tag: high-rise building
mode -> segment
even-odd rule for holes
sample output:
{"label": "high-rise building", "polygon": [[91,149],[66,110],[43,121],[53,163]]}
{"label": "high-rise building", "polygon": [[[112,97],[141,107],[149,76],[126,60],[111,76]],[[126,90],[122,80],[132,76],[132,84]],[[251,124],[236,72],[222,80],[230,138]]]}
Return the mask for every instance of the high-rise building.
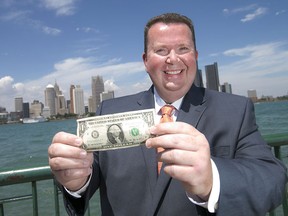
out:
{"label": "high-rise building", "polygon": [[57,83],[55,81],[55,85],[54,86],[50,84],[46,87],[45,92],[45,107],[49,107],[50,109],[50,113],[52,116],[58,114],[63,115],[67,113],[68,113],[68,111],[65,98]]}
{"label": "high-rise building", "polygon": [[23,118],[29,118],[30,116],[29,104],[30,103],[26,102],[24,103],[23,104]]}
{"label": "high-rise building", "polygon": [[22,97],[19,97],[15,98],[15,112],[23,112],[23,98]]}
{"label": "high-rise building", "polygon": [[51,84],[47,85],[47,86],[45,90],[45,106],[49,107],[50,109],[50,115],[52,115],[52,116],[57,114],[56,111],[56,93],[53,85]]}
{"label": "high-rise building", "polygon": [[79,86],[81,85],[76,85],[76,87],[74,87],[73,91],[73,95],[74,107],[73,109],[75,114],[81,115],[85,114],[84,98],[84,94],[83,89]]}
{"label": "high-rise building", "polygon": [[114,97],[114,91],[109,91],[107,92],[102,92],[100,95],[100,100],[101,102],[108,99],[113,99]]}
{"label": "high-rise building", "polygon": [[257,93],[255,89],[251,89],[247,91],[248,97],[254,102],[256,102],[258,100],[257,95]]}
{"label": "high-rise building", "polygon": [[67,110],[66,103],[67,105],[65,98],[63,94],[59,95],[56,95],[56,110],[57,114],[63,115],[67,113],[68,113],[68,108]]}
{"label": "high-rise building", "polygon": [[64,115],[64,114],[68,113],[68,110],[66,104],[66,100],[60,89],[59,85],[55,82],[54,88],[56,95],[56,104],[55,102],[56,108],[56,114]]}
{"label": "high-rise building", "polygon": [[34,100],[31,104],[30,112],[30,116],[31,118],[38,117],[42,115],[42,111],[44,106],[42,103],[37,100]]}
{"label": "high-rise building", "polygon": [[221,90],[222,92],[231,93],[232,95],[232,88],[231,84],[230,84],[226,82],[222,85],[221,86]]}
{"label": "high-rise building", "polygon": [[207,65],[205,66],[206,82],[206,87],[209,89],[219,91],[220,84],[219,81],[218,66],[216,62],[215,63],[211,65]]}
{"label": "high-rise building", "polygon": [[88,112],[93,113],[95,113],[95,109],[93,109],[93,102],[92,97],[91,95],[88,99]]}
{"label": "high-rise building", "polygon": [[74,110],[74,104],[73,95],[73,91],[75,88],[75,86],[74,85],[70,85],[70,104],[69,109],[70,113],[75,113]]}
{"label": "high-rise building", "polygon": [[199,87],[204,87],[203,82],[202,74],[202,70],[198,69],[195,77],[194,84]]}
{"label": "high-rise building", "polygon": [[96,112],[97,109],[100,104],[101,100],[100,99],[100,95],[103,91],[104,93],[104,84],[102,76],[93,76],[92,79],[92,105],[91,110],[94,112]]}

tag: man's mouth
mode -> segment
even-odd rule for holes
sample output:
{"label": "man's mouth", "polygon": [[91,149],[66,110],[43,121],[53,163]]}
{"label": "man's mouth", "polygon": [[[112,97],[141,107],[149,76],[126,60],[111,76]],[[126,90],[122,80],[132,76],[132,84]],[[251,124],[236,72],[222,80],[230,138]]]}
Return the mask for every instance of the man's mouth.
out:
{"label": "man's mouth", "polygon": [[175,70],[171,71],[165,71],[164,70],[165,74],[172,75],[180,74],[182,71],[183,70]]}

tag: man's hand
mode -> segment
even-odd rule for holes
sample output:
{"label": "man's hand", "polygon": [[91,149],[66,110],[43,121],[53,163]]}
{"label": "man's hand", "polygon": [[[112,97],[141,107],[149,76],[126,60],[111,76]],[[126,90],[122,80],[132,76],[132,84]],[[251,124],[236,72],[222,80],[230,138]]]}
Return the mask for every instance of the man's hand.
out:
{"label": "man's hand", "polygon": [[150,129],[150,133],[157,136],[146,141],[146,146],[149,148],[153,147],[156,148],[161,147],[165,149],[163,152],[159,153],[158,160],[165,163],[164,171],[172,177],[182,182],[187,193],[191,195],[196,195],[204,201],[208,200],[212,187],[213,182],[212,169],[210,157],[210,149],[209,144],[205,136],[192,126],[186,123],[180,122],[171,122],[167,123],[160,123]]}
{"label": "man's hand", "polygon": [[80,138],[75,135],[63,132],[58,132],[54,137],[51,144],[48,149],[49,160],[49,164],[52,171],[58,182],[67,188],[68,190],[75,191],[79,190],[86,182],[88,178],[92,171],[93,153],[88,153],[84,150],[80,148],[82,142],[81,138]]}

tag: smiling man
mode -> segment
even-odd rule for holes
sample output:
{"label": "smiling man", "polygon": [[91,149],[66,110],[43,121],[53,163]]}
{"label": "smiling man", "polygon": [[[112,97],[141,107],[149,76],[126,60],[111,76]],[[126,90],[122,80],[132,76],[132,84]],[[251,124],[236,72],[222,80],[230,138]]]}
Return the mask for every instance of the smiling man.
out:
{"label": "smiling man", "polygon": [[[125,149],[88,153],[81,149],[82,140],[75,135],[62,132],[56,134],[48,150],[50,167],[63,192],[66,209],[69,215],[84,215],[89,200],[98,188],[100,190],[101,208],[102,215],[107,216],[119,215],[130,216],[175,216],[213,215],[224,216],[230,215],[237,216],[250,215],[261,216],[281,203],[287,179],[285,166],[273,156],[271,150],[264,141],[257,128],[252,101],[246,98],[229,94],[221,93],[197,87],[193,84],[197,69],[197,60],[198,54],[196,49],[194,28],[190,18],[174,13],[168,13],[153,18],[147,23],[144,33],[144,48],[143,61],[153,84],[149,90],[132,95],[105,101],[101,105],[97,111],[97,115],[111,114],[121,112],[154,108],[159,122],[162,117],[162,107],[170,107],[170,122],[156,124],[150,129],[150,133],[156,135],[147,140],[145,145]],[[164,162],[159,174],[157,166],[158,162]]]}

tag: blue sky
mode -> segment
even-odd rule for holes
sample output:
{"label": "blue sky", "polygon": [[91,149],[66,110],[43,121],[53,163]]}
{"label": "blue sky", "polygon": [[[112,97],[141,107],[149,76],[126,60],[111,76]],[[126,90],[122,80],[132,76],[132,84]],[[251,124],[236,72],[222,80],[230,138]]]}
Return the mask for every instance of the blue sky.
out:
{"label": "blue sky", "polygon": [[221,84],[227,82],[232,84],[232,93],[247,96],[247,89],[256,89],[259,98],[263,95],[281,96],[288,93],[288,0],[255,0],[223,0],[219,1],[205,0],[200,1],[184,0],[173,1],[165,0],[152,1],[136,0],[121,1],[117,0],[96,1],[86,0],[0,0],[0,106],[4,106],[9,111],[14,111],[14,97],[23,97],[24,101],[30,103],[36,99],[44,103],[44,90],[47,85],[57,82],[67,99],[69,99],[69,88],[70,84],[80,85],[84,89],[86,101],[91,94],[91,76],[102,75],[105,81],[105,90],[115,90],[116,97],[140,91],[148,88],[151,83],[142,63],[143,41],[143,28],[150,17],[166,12],[178,12],[191,18],[195,24],[197,49],[199,53],[199,68],[202,69],[205,81],[205,65],[217,62]]}

